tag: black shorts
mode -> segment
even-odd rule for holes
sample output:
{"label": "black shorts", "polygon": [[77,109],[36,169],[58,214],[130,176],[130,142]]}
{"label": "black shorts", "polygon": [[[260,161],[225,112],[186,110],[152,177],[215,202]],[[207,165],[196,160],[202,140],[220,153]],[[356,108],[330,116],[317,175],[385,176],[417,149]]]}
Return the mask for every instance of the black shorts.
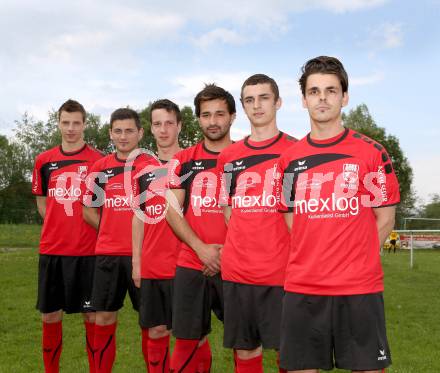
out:
{"label": "black shorts", "polygon": [[397,240],[393,239],[389,241],[391,245],[396,245],[396,241]]}
{"label": "black shorts", "polygon": [[173,289],[173,279],[141,279],[139,318],[139,323],[142,328],[150,328],[161,325],[166,325],[169,331],[172,327],[172,311]]}
{"label": "black shorts", "polygon": [[331,370],[335,366],[340,369],[360,371],[379,370],[388,367],[391,363],[391,357],[386,335],[383,297],[381,293],[345,296],[328,296],[306,295],[287,292],[284,298],[281,325],[280,367],[289,370],[318,369]]}
{"label": "black shorts", "polygon": [[223,321],[223,288],[220,274],[211,277],[203,275],[201,271],[177,266],[174,282],[173,311],[173,320],[172,324],[174,336],[181,339],[200,339],[210,333],[211,329],[211,309],[220,321]]}
{"label": "black shorts", "polygon": [[224,347],[245,350],[253,350],[260,346],[267,349],[279,349],[280,333],[280,322],[284,289],[280,286],[268,286],[241,284],[239,283],[224,281],[225,312],[224,331]]}
{"label": "black shorts", "polygon": [[36,308],[42,313],[49,313],[62,310],[68,313],[89,312],[93,311],[91,307],[91,296],[93,280],[95,260],[95,256],[71,256],[49,255],[40,254],[39,259],[38,284],[38,295]]}
{"label": "black shorts", "polygon": [[95,273],[94,278],[92,296],[92,307],[97,311],[115,312],[122,308],[127,291],[127,289],[134,309],[139,311],[139,290],[134,284],[132,277],[132,256],[119,256],[101,255],[96,257]]}

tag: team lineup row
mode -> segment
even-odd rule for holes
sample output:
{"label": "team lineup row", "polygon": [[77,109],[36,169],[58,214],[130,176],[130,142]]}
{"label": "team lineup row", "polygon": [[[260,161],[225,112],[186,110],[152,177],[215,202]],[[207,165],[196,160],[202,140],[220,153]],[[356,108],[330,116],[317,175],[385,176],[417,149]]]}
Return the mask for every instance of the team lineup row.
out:
{"label": "team lineup row", "polygon": [[[237,373],[263,372],[262,349],[277,349],[279,371],[312,373],[337,367],[355,372],[379,373],[392,363],[386,335],[383,296],[383,278],[379,249],[394,226],[395,205],[399,202],[399,186],[388,154],[380,144],[342,125],[341,110],[348,102],[348,76],[341,62],[333,57],[321,56],[309,60],[303,67],[300,82],[303,106],[309,111],[311,132],[300,141],[282,132],[277,127],[276,114],[282,103],[276,81],[263,74],[252,75],[242,84],[240,102],[250,122],[250,135],[236,143],[231,140],[230,129],[236,114],[235,100],[231,94],[215,84],[208,84],[194,98],[195,111],[203,136],[201,143],[181,150],[178,141],[182,120],[178,105],[167,99],[155,100],[150,109],[151,130],[157,146],[157,157],[140,152],[138,146],[144,132],[137,112],[127,108],[116,109],[111,115],[109,134],[117,151],[106,156],[84,143],[85,109],[77,101],[69,100],[60,107],[58,115],[62,144],[37,156],[33,174],[33,192],[36,196],[38,210],[44,220],[40,244],[37,309],[43,314],[43,359],[46,372],[58,372],[62,343],[62,313],[83,313],[90,372],[111,372],[115,358],[117,315],[128,292],[142,328],[142,350],[148,372],[210,372],[212,358],[208,338],[211,328],[211,311],[224,323],[224,347],[233,349],[234,368]],[[171,332],[176,338],[173,354],[168,353]]]}

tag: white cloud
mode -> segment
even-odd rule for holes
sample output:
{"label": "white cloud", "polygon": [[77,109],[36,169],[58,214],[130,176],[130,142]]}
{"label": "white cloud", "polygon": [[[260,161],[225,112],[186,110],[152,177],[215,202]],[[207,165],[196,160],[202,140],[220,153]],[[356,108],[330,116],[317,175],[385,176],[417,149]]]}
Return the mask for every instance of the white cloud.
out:
{"label": "white cloud", "polygon": [[224,28],[217,28],[201,36],[193,39],[193,43],[198,47],[204,49],[210,46],[219,42],[223,44],[239,45],[245,43],[246,39],[238,34],[236,31]]}
{"label": "white cloud", "polygon": [[386,22],[374,28],[369,30],[369,34],[368,39],[360,43],[359,42],[360,46],[368,48],[370,51],[369,53],[370,57],[376,55],[379,51],[389,49],[393,49],[401,47],[404,45],[404,40],[403,23],[398,23]]}
{"label": "white cloud", "polygon": [[[134,106],[146,104],[149,99],[167,92],[179,102],[191,105],[195,93],[203,87],[203,82],[216,82],[228,89],[237,97],[242,82],[249,74],[245,72],[230,74],[199,74],[192,80],[183,76],[181,80],[163,82],[166,76],[179,75],[178,71],[191,71],[191,61],[175,61],[174,65],[161,63],[160,59],[167,59],[182,47],[194,54],[194,60],[198,59],[196,45],[203,51],[215,45],[229,45],[242,46],[265,38],[270,40],[278,38],[292,28],[292,15],[317,10],[332,12],[351,12],[380,6],[384,1],[340,0],[336,1],[324,0],[274,0],[270,2],[259,0],[226,0],[215,3],[198,0],[157,2],[149,0],[129,0],[124,2],[116,0],[77,1],[70,3],[49,0],[39,3],[34,0],[20,0],[15,2],[4,2],[0,16],[0,42],[2,46],[0,65],[1,94],[0,113],[0,127],[7,128],[11,126],[11,118],[18,118],[23,111],[31,108],[38,116],[69,97],[77,98],[90,110],[101,107],[105,111],[128,103]],[[282,98],[289,99],[290,91],[283,89]],[[171,71],[159,71],[163,65],[170,66]]]}
{"label": "white cloud", "polygon": [[237,126],[236,122],[231,128],[231,138],[235,141],[242,139],[250,134],[250,130],[243,129],[242,127],[237,127]]}
{"label": "white cloud", "polygon": [[[101,46],[111,44],[118,47],[135,46],[143,42],[158,42],[172,38],[192,40],[203,47],[211,44],[216,41],[238,45],[262,36],[276,36],[284,33],[290,28],[289,15],[309,11],[321,10],[337,13],[353,12],[380,6],[384,4],[385,0],[300,0],[296,1],[276,0],[269,2],[261,0],[243,1],[224,0],[215,4],[199,0],[189,0],[185,2],[174,0],[160,3],[152,1],[134,0],[126,2],[97,0],[93,2],[79,0],[72,4],[48,0],[40,4],[37,11],[34,1],[10,3],[2,6],[2,20],[0,28],[0,42],[9,46],[18,55],[38,53],[48,48],[53,52],[60,50],[52,56],[68,57],[63,49],[75,49],[75,54],[81,54],[90,49],[97,49]],[[198,35],[189,36],[186,26],[190,27],[194,24],[198,24]],[[391,29],[388,43],[396,43],[396,32]],[[220,22],[227,25],[218,26]]]}
{"label": "white cloud", "polygon": [[403,35],[402,24],[398,23],[396,24],[383,24],[381,33],[382,32],[384,40],[383,45],[386,48],[394,48],[399,47],[403,45]]}
{"label": "white cloud", "polygon": [[342,13],[353,12],[378,7],[384,4],[388,0],[298,0],[294,1],[284,0],[275,0],[270,2],[259,0],[237,2],[232,0],[225,0],[217,5],[214,12],[211,3],[197,0],[190,0],[184,3],[172,4],[172,11],[177,11],[184,16],[188,21],[195,20],[206,26],[223,22],[235,24],[235,30],[222,27],[200,32],[200,36],[191,38],[195,45],[204,49],[218,42],[225,44],[238,45],[256,41],[263,37],[272,39],[276,39],[290,30],[292,25],[288,15],[322,10],[334,13]]}
{"label": "white cloud", "polygon": [[299,84],[297,79],[285,77],[277,78],[278,87],[279,85],[280,96],[282,99],[282,105],[281,110],[285,111],[291,114],[301,112],[302,108],[301,93]]}
{"label": "white cloud", "polygon": [[323,9],[331,11],[337,13],[344,13],[348,12],[361,11],[367,9],[378,7],[385,4],[387,0],[314,0],[306,2],[308,6],[317,9]]}
{"label": "white cloud", "polygon": [[244,80],[251,74],[246,72],[227,73],[211,71],[213,72],[210,72],[192,75],[177,76],[169,80],[169,83],[176,88],[168,93],[168,96],[180,103],[188,105],[192,105],[194,97],[199,91],[203,89],[204,84],[215,83],[230,92],[235,97],[237,106],[239,103],[239,90]]}
{"label": "white cloud", "polygon": [[437,169],[436,165],[440,164],[440,156],[435,154],[410,159],[410,163],[413,169],[414,175],[414,185],[417,195],[421,197],[427,202],[429,195],[436,193],[440,193],[440,174]]}
{"label": "white cloud", "polygon": [[350,78],[349,84],[352,86],[362,86],[374,84],[380,82],[384,80],[385,74],[382,72],[376,72],[374,73],[366,76],[362,76]]}

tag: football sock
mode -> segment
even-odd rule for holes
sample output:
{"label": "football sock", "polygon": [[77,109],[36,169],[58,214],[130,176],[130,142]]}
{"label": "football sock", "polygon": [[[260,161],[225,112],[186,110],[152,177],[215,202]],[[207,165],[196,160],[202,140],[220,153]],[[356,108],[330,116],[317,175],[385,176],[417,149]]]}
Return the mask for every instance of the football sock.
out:
{"label": "football sock", "polygon": [[112,367],[115,359],[116,351],[116,333],[115,335],[117,322],[109,325],[101,325],[95,324],[95,336],[94,340],[95,358],[95,373],[111,373]]}
{"label": "football sock", "polygon": [[149,373],[169,373],[170,369],[169,348],[170,335],[155,339],[149,337],[148,344],[148,365]]}
{"label": "football sock", "polygon": [[43,322],[42,342],[43,356],[44,365],[46,373],[59,373],[59,362],[62,349],[62,321],[53,323],[49,323]]}
{"label": "football sock", "polygon": [[279,351],[277,354],[277,365],[279,369],[279,373],[287,373],[287,370],[284,369],[280,367],[280,362]]}
{"label": "football sock", "polygon": [[262,354],[258,356],[250,359],[245,359],[247,360],[242,359],[237,356],[237,372],[240,373],[263,373],[263,369],[262,362],[263,357]]}
{"label": "football sock", "polygon": [[182,339],[176,338],[176,341],[173,353],[171,359],[171,366],[170,373],[192,373],[196,372],[197,367],[195,357],[198,348],[198,344],[201,340]]}
{"label": "football sock", "polygon": [[89,366],[89,373],[95,373],[94,352],[95,354],[94,345],[94,335],[95,325],[96,324],[85,321],[84,322],[86,333],[86,349],[88,358]]}
{"label": "football sock", "polygon": [[212,356],[210,346],[208,339],[206,339],[206,341],[200,346],[198,348],[196,352],[195,360],[197,361],[197,373],[209,373],[211,368],[212,358]]}
{"label": "football sock", "polygon": [[237,373],[237,353],[235,349],[233,350],[234,366],[234,373]]}
{"label": "football sock", "polygon": [[148,328],[142,328],[142,351],[145,363],[148,370],[148,348],[149,332]]}

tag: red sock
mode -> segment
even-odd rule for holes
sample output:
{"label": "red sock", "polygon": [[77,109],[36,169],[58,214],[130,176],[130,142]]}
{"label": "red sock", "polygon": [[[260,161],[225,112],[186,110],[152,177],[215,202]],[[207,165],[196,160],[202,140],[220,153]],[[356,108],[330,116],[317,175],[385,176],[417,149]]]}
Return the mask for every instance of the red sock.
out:
{"label": "red sock", "polygon": [[168,373],[170,370],[169,347],[170,335],[164,337],[155,339],[151,338],[148,341],[148,365],[149,373]]}
{"label": "red sock", "polygon": [[148,328],[142,328],[142,351],[145,363],[147,367],[147,371],[148,369],[148,348],[149,332]]}
{"label": "red sock", "polygon": [[46,373],[59,373],[59,362],[62,349],[62,321],[53,323],[49,323],[43,322],[42,341],[43,358],[45,370]]}
{"label": "red sock", "polygon": [[211,368],[212,358],[212,356],[209,342],[206,338],[205,344],[204,342],[197,350],[196,354],[195,359],[197,362],[197,373],[209,373]]}
{"label": "red sock", "polygon": [[277,365],[279,369],[279,373],[287,373],[287,370],[284,369],[280,367],[280,356],[278,351],[277,356]]}
{"label": "red sock", "polygon": [[262,355],[260,355],[254,358],[243,360],[245,359],[240,359],[237,355],[237,372],[240,373],[263,373],[262,359]]}
{"label": "red sock", "polygon": [[107,325],[101,325],[95,324],[95,336],[94,340],[95,358],[95,373],[111,373],[113,364],[115,359],[116,351],[116,342],[115,340],[116,336],[115,332],[117,323]]}
{"label": "red sock", "polygon": [[85,321],[84,322],[86,333],[86,349],[88,358],[89,366],[89,373],[95,373],[95,369],[94,356],[95,352],[94,347],[94,337],[95,325],[96,324]]}
{"label": "red sock", "polygon": [[237,373],[237,353],[235,349],[233,350],[234,366],[234,373]]}
{"label": "red sock", "polygon": [[176,341],[174,349],[171,360],[171,366],[170,373],[192,373],[196,372],[197,365],[196,364],[195,356],[198,346],[199,340],[183,339],[176,338]]}

